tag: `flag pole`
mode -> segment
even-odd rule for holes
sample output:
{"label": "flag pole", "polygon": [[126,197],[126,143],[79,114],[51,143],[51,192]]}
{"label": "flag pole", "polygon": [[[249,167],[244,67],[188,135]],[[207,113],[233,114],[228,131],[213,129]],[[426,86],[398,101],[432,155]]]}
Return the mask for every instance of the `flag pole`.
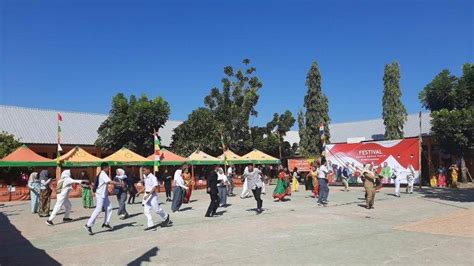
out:
{"label": "flag pole", "polygon": [[422,113],[420,110],[419,115],[419,152],[418,156],[419,164],[419,188],[421,191],[422,187],[422,166],[421,162],[422,150]]}

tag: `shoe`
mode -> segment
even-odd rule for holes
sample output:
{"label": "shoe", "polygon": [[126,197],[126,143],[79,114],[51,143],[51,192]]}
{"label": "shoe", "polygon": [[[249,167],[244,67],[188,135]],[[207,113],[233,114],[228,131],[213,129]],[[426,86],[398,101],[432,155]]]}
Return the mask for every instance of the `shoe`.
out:
{"label": "shoe", "polygon": [[45,223],[49,226],[54,226],[54,223],[52,221],[48,220],[47,219]]}
{"label": "shoe", "polygon": [[157,231],[156,226],[151,226],[153,227],[148,227],[143,230],[145,231],[156,231],[156,229]]}
{"label": "shoe", "polygon": [[108,224],[104,224],[103,223],[102,228],[106,228],[110,230],[113,230],[113,227]]}
{"label": "shoe", "polygon": [[86,225],[88,224],[84,225],[84,228],[88,231],[89,235],[93,235],[92,229],[93,228]]}
{"label": "shoe", "polygon": [[63,222],[70,222],[74,220],[71,218],[63,218]]}
{"label": "shoe", "polygon": [[259,208],[261,209],[257,209],[256,213],[257,211],[257,215],[262,213],[263,211],[263,209]]}
{"label": "shoe", "polygon": [[173,224],[174,223],[170,220],[170,216],[169,213],[166,219],[163,223],[164,226],[169,226]]}
{"label": "shoe", "polygon": [[214,216],[210,215],[205,215],[205,217],[212,218]]}
{"label": "shoe", "polygon": [[375,207],[373,206],[371,206],[370,209],[375,209]]}

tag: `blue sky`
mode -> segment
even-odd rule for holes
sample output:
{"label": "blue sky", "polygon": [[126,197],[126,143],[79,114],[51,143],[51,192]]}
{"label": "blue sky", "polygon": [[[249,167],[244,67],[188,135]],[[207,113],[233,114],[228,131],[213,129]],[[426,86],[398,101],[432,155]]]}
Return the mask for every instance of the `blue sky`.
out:
{"label": "blue sky", "polygon": [[473,62],[473,18],[474,10],[472,1],[449,0],[441,1],[186,1],[114,1],[110,0],[30,1],[18,0],[12,1],[0,0],[1,15],[0,104],[102,113],[109,112],[111,98],[115,93],[161,95],[171,104],[171,119],[182,120],[194,109],[203,105],[203,99],[212,87],[219,86],[225,65],[239,65],[243,58],[250,58],[264,84],[257,108],[259,114],[251,124],[263,124],[270,120],[274,112],[282,112],[288,109],[295,114],[301,108],[306,90],[305,78],[312,61],[317,61],[320,67],[323,89],[330,101],[330,115],[334,123],[381,117],[382,80],[384,65],[394,60],[400,61],[403,100],[410,114],[421,110],[417,94],[437,73],[446,68],[459,76],[463,62]]}

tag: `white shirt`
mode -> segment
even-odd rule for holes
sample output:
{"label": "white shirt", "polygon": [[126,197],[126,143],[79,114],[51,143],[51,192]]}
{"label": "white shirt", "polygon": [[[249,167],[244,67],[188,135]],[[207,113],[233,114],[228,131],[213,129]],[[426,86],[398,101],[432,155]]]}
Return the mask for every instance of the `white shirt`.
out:
{"label": "white shirt", "polygon": [[326,166],[325,165],[321,165],[318,171],[318,178],[320,178],[325,179],[328,172],[329,172]]}
{"label": "white shirt", "polygon": [[175,171],[174,178],[174,185],[177,186],[181,187],[185,189],[187,189],[187,187],[185,185],[184,181],[182,177],[182,170],[179,169]]}
{"label": "white shirt", "polygon": [[218,181],[223,181],[219,183],[218,182],[218,186],[224,186],[229,183],[227,176],[224,174],[219,174],[218,172]]}
{"label": "white shirt", "polygon": [[227,170],[227,175],[230,176],[233,174],[233,170],[232,167],[229,167]]}
{"label": "white shirt", "polygon": [[261,188],[263,185],[263,183],[261,179],[261,172],[260,170],[253,168],[255,169],[251,172],[248,172],[244,173],[244,176],[247,180],[249,189],[253,190],[257,188]]}
{"label": "white shirt", "polygon": [[97,188],[96,193],[96,197],[103,198],[109,197],[108,196],[108,191],[107,184],[112,181],[111,180],[107,174],[103,171],[101,171],[99,175],[98,187]]}
{"label": "white shirt", "polygon": [[68,195],[72,189],[72,185],[75,183],[79,184],[82,183],[82,180],[75,180],[70,177],[65,177],[62,181],[62,186],[60,195],[63,196],[68,197]]}
{"label": "white shirt", "polygon": [[149,173],[146,177],[145,175],[144,181],[145,191],[147,192],[151,192],[154,188],[158,186],[158,181],[156,177],[156,176],[151,173]]}

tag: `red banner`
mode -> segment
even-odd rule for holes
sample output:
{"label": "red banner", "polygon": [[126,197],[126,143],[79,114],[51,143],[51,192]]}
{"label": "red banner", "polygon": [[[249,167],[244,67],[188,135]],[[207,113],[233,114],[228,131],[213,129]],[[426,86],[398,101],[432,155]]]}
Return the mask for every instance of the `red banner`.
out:
{"label": "red banner", "polygon": [[383,167],[389,167],[393,170],[396,170],[402,177],[402,182],[406,183],[406,176],[409,172],[409,166],[412,165],[416,173],[415,177],[418,177],[420,168],[419,163],[420,154],[419,141],[418,137],[399,140],[366,142],[356,143],[330,144],[326,146],[326,158],[333,164],[344,166],[346,163],[353,164],[360,167],[365,164],[371,164],[380,169]]}
{"label": "red banner", "polygon": [[297,168],[299,172],[309,172],[311,167],[311,165],[314,161],[314,159],[301,158],[297,158],[295,159],[288,159],[288,169],[292,172],[295,167]]}

